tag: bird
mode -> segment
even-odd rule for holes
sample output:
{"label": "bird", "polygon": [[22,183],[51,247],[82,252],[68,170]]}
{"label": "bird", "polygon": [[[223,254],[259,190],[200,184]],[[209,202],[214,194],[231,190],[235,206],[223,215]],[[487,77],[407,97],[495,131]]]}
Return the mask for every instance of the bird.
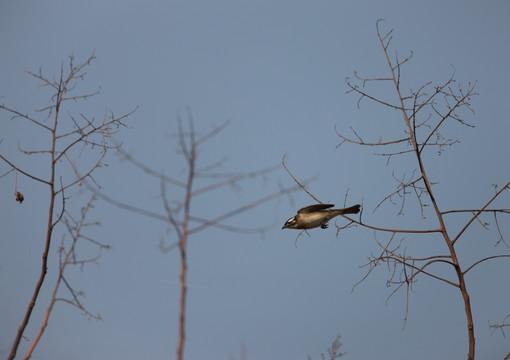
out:
{"label": "bird", "polygon": [[296,215],[286,221],[282,228],[282,230],[286,228],[293,229],[301,229],[305,230],[315,228],[320,226],[323,229],[327,229],[329,220],[330,220],[339,215],[348,214],[357,214],[360,210],[360,205],[358,204],[347,208],[339,209],[329,209],[335,205],[333,204],[317,204],[304,207],[299,210]]}

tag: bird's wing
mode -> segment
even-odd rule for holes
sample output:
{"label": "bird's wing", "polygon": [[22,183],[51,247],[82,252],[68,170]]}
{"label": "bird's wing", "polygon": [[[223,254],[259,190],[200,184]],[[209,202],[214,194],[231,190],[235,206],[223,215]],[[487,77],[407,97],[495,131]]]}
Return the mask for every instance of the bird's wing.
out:
{"label": "bird's wing", "polygon": [[317,205],[312,205],[301,208],[297,213],[300,214],[310,213],[312,212],[324,210],[330,208],[334,206],[334,204],[315,204]]}

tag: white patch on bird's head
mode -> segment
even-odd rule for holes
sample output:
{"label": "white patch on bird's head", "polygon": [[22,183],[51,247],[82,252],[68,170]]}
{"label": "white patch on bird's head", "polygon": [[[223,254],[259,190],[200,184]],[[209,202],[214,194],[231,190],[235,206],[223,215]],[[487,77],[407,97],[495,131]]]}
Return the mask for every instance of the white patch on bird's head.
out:
{"label": "white patch on bird's head", "polygon": [[282,228],[282,229],[286,228],[290,228],[294,226],[292,225],[295,225],[297,221],[296,220],[295,216],[287,220],[283,227]]}

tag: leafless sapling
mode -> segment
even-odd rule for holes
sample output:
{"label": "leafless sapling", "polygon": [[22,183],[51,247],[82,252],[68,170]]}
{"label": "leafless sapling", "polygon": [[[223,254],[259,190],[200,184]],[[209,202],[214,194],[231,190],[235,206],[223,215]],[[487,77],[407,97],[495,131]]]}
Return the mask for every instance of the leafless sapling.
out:
{"label": "leafless sapling", "polygon": [[[180,272],[179,276],[180,290],[178,328],[178,336],[176,352],[176,359],[183,360],[186,335],[186,315],[188,260],[188,242],[190,236],[211,228],[215,228],[236,233],[262,233],[273,226],[259,226],[251,228],[245,228],[228,224],[225,221],[297,190],[299,186],[293,186],[276,190],[265,196],[253,199],[249,202],[237,207],[232,207],[225,203],[216,202],[215,213],[209,218],[200,217],[193,214],[192,203],[199,197],[205,196],[226,187],[237,189],[242,181],[264,177],[282,168],[278,165],[246,172],[234,173],[224,173],[217,171],[225,162],[225,158],[204,165],[200,155],[206,142],[220,133],[227,126],[228,122],[204,132],[196,130],[194,119],[188,108],[186,121],[178,115],[177,124],[177,134],[171,137],[176,140],[179,155],[184,161],[185,175],[183,179],[175,176],[170,176],[154,169],[122,149],[120,150],[123,157],[145,174],[159,182],[160,189],[161,211],[148,210],[135,205],[120,201],[97,191],[93,186],[88,187],[98,196],[108,202],[126,210],[159,220],[170,225],[176,239],[168,244],[164,240],[160,240],[160,251],[167,252],[178,248],[180,261]],[[162,165],[166,167],[175,167],[175,162],[173,157],[171,162]]]}
{"label": "leafless sapling", "polygon": [[[8,359],[15,359],[23,335],[31,319],[32,312],[37,303],[47,273],[49,255],[56,228],[65,225],[71,236],[73,242],[68,248],[63,245],[59,248],[60,257],[59,272],[50,306],[47,311],[39,332],[32,344],[25,358],[29,358],[43,333],[55,301],[60,299],[56,297],[59,286],[62,282],[70,292],[72,299],[67,301],[93,317],[78,301],[78,292],[74,290],[64,275],[65,267],[70,264],[84,264],[95,259],[80,259],[76,256],[74,244],[80,239],[86,239],[103,249],[108,247],[87,237],[82,233],[86,210],[92,206],[89,202],[80,218],[72,215],[75,201],[71,201],[71,190],[80,185],[86,179],[95,182],[93,175],[97,169],[105,165],[104,160],[109,150],[117,149],[119,145],[111,143],[111,136],[124,126],[124,122],[134,111],[116,117],[112,111],[106,110],[99,120],[82,113],[74,114],[71,107],[98,94],[99,90],[86,93],[79,93],[78,86],[86,77],[86,69],[95,58],[94,53],[83,62],[76,63],[75,57],[71,55],[68,61],[61,63],[59,75],[55,78],[51,78],[44,74],[40,68],[38,72],[27,71],[29,75],[39,81],[41,87],[50,90],[48,103],[31,115],[0,103],[0,109],[10,114],[13,121],[26,123],[33,126],[39,139],[47,139],[46,143],[39,148],[27,149],[18,144],[18,149],[22,154],[40,159],[40,162],[47,164],[47,174],[39,175],[36,170],[27,169],[22,164],[10,160],[3,150],[0,159],[7,168],[0,176],[5,181],[11,173],[15,175],[15,200],[21,203],[27,200],[18,184],[18,175],[25,177],[29,180],[44,185],[49,189],[47,223],[44,233],[44,247],[40,272],[22,321],[15,336]],[[21,136],[20,141],[27,140]]]}
{"label": "leafless sapling", "polygon": [[[414,198],[418,216],[432,215],[438,224],[432,228],[415,229],[374,226],[362,219],[351,219],[355,224],[373,230],[375,234],[388,234],[388,238],[382,242],[376,235],[376,241],[380,251],[370,256],[366,265],[367,272],[360,282],[364,280],[381,264],[387,264],[391,274],[387,284],[396,286],[390,296],[403,287],[407,289],[407,301],[411,289],[418,276],[424,275],[452,286],[458,289],[463,301],[467,326],[468,346],[468,360],[475,360],[475,336],[472,306],[466,281],[466,274],[483,262],[510,257],[506,252],[481,258],[468,265],[459,258],[457,245],[466,240],[466,230],[478,222],[487,229],[486,222],[480,219],[484,216],[493,216],[500,239],[497,244],[506,245],[498,218],[510,214],[510,209],[492,207],[493,202],[510,188],[510,181],[495,188],[494,194],[483,203],[472,208],[446,210],[441,208],[439,200],[436,196],[434,177],[429,170],[425,156],[439,154],[459,141],[444,135],[445,125],[473,126],[465,120],[465,112],[473,112],[470,101],[476,94],[475,90],[476,82],[461,86],[456,83],[455,72],[445,82],[435,85],[430,81],[406,92],[402,84],[404,66],[411,60],[413,53],[404,59],[390,49],[393,31],[381,32],[381,20],[377,20],[376,30],[387,66],[387,73],[381,77],[367,78],[354,73],[354,80],[347,78],[348,93],[358,95],[358,107],[365,99],[395,111],[402,119],[403,131],[391,139],[380,138],[369,141],[352,127],[350,136],[335,128],[337,134],[341,140],[338,146],[348,144],[385,149],[375,154],[386,158],[387,165],[394,158],[413,158],[416,166],[399,176],[392,172],[397,188],[382,198],[374,212],[384,204],[392,204],[398,207],[398,214],[403,214],[404,207]],[[412,236],[416,234],[441,236],[446,253],[429,256],[414,256],[407,254],[401,236]],[[470,215],[457,233],[447,226],[450,217],[460,214]],[[384,93],[379,93],[370,86],[376,83],[386,87]],[[441,264],[449,266],[455,281],[445,271]],[[407,304],[404,325],[407,318],[408,308]]]}

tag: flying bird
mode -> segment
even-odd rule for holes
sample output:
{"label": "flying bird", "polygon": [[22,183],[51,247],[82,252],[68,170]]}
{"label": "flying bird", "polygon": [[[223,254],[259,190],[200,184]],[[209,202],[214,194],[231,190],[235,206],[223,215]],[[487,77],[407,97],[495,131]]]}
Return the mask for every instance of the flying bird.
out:
{"label": "flying bird", "polygon": [[348,214],[357,214],[360,210],[360,205],[358,204],[347,208],[339,209],[329,209],[335,205],[331,204],[318,204],[304,207],[299,210],[295,216],[286,221],[282,228],[283,229],[287,228],[292,229],[312,229],[320,226],[323,229],[327,229],[329,220],[330,220],[339,215]]}

